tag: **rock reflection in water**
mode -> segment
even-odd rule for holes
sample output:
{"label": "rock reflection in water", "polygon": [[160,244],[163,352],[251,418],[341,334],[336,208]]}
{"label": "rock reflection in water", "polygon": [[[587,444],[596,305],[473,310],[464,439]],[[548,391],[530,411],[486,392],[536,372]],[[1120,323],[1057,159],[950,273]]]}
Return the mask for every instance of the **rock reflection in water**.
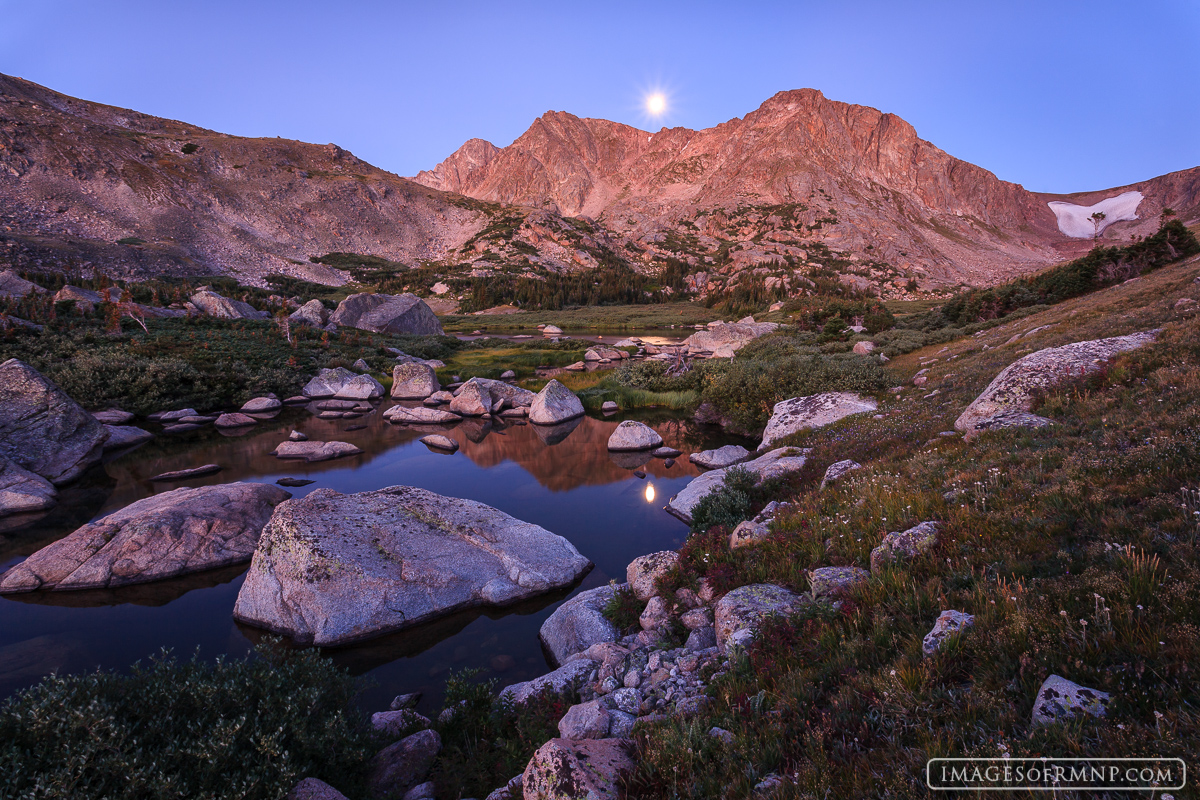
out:
{"label": "rock reflection in water", "polygon": [[[274,418],[224,436],[211,427],[178,435],[164,435],[107,463],[102,471],[63,491],[64,503],[43,518],[22,520],[28,526],[0,534],[0,570],[86,523],[148,496],[177,488],[247,480],[269,482],[285,477],[314,481],[311,485],[290,489],[297,498],[322,487],[348,493],[405,484],[482,502],[566,537],[598,566],[581,586],[588,589],[622,576],[629,561],[650,551],[678,547],[688,529],[647,498],[647,487],[656,484],[657,497],[665,500],[700,471],[683,458],[671,468],[647,454],[625,454],[639,463],[614,462],[607,450],[608,437],[627,413],[601,419],[585,416],[550,429],[510,419],[468,420],[452,425],[395,426],[381,418],[389,400],[358,419],[317,419],[315,405],[285,408]],[[50,669],[126,668],[170,646],[181,659],[198,650],[204,659],[225,653],[241,656],[263,634],[236,627],[231,614],[245,566],[110,592],[54,593],[0,599],[0,653],[22,652],[0,663],[0,696],[33,682]],[[368,673],[377,686],[365,695],[364,705],[373,710],[385,709],[393,694],[418,689],[427,692],[426,710],[434,710],[448,670],[477,667],[505,682],[528,679],[547,669],[536,632],[562,595],[546,595],[523,607],[468,612],[359,646],[328,652],[357,673]],[[278,460],[270,454],[294,429],[317,441],[344,441],[363,449],[362,455],[316,463]],[[658,431],[666,443],[687,453],[737,441],[662,414],[635,415]],[[222,465],[221,473],[167,484],[152,484],[149,477],[209,463]],[[458,441],[460,452],[451,458],[431,452],[416,440],[433,432]],[[636,480],[630,470],[640,467],[650,474],[650,484]],[[51,631],[58,639],[38,639]]]}

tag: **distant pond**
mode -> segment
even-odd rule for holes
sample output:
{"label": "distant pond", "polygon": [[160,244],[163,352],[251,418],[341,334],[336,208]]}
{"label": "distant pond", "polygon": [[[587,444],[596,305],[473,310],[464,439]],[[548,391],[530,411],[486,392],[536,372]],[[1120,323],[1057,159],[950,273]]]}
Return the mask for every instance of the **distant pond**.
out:
{"label": "distant pond", "polygon": [[[636,556],[681,545],[688,528],[662,508],[698,472],[685,454],[740,441],[683,419],[653,413],[581,418],[570,431],[468,420],[453,426],[396,427],[380,418],[388,400],[370,415],[352,420],[319,420],[307,409],[286,409],[277,417],[231,437],[210,429],[157,440],[112,461],[60,494],[60,507],[32,526],[8,531],[0,518],[0,573],[79,526],[147,496],[176,488],[239,481],[270,482],[286,477],[315,480],[309,486],[287,489],[297,498],[322,487],[349,493],[402,484],[478,501],[564,536],[597,566],[572,593],[624,578],[626,565]],[[77,672],[105,668],[123,669],[169,648],[178,658],[246,655],[263,634],[234,622],[231,613],[246,570],[244,565],[185,578],[109,591],[38,593],[0,597],[0,699],[54,671]],[[508,609],[467,612],[351,647],[326,650],[337,662],[374,683],[362,696],[367,710],[384,710],[395,693],[424,691],[423,711],[439,707],[442,686],[450,671],[476,667],[503,685],[535,677],[548,669],[537,635],[540,625],[569,594],[557,593]],[[635,417],[655,428],[667,444],[685,452],[672,468],[659,459],[609,455],[605,443],[618,421]],[[347,441],[365,450],[361,455],[315,464],[278,460],[269,454],[294,428],[314,439]],[[216,475],[170,484],[150,484],[149,476],[209,463],[225,467]],[[417,439],[435,430],[458,440],[461,449],[453,456],[432,452]]]}

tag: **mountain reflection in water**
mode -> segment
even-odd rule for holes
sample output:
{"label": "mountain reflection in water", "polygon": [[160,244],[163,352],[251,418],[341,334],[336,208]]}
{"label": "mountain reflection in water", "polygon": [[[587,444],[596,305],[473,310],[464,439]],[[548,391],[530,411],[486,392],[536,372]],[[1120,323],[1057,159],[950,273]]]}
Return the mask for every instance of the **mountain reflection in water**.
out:
{"label": "mountain reflection in water", "polygon": [[[605,443],[618,422],[632,415],[580,419],[549,428],[505,420],[467,420],[451,426],[394,426],[381,418],[389,400],[368,415],[354,419],[320,420],[313,406],[285,411],[231,437],[210,429],[157,440],[113,460],[63,493],[71,501],[23,528],[0,529],[0,572],[87,522],[151,495],[182,487],[245,481],[273,482],[284,476],[313,480],[312,484],[290,490],[297,498],[322,487],[348,493],[406,484],[482,502],[566,537],[597,566],[571,593],[623,578],[627,562],[642,554],[681,545],[688,529],[661,506],[700,471],[683,456],[670,468],[648,454],[609,454]],[[245,565],[116,591],[48,592],[0,598],[0,698],[54,670],[123,669],[168,647],[180,658],[247,654],[264,633],[234,623],[231,610],[244,577]],[[534,677],[548,669],[536,634],[542,622],[569,595],[560,591],[505,609],[476,609],[355,646],[327,650],[336,662],[376,683],[363,696],[366,709],[380,710],[399,692],[425,691],[422,709],[432,712],[440,701],[440,689],[450,670],[475,667],[504,684]],[[361,455],[314,464],[276,459],[271,453],[293,428],[315,440],[343,440],[364,449]],[[655,428],[669,445],[687,453],[736,441],[666,414],[649,413],[635,416]],[[217,474],[175,483],[150,483],[151,476],[208,463],[224,467]],[[417,439],[436,431],[457,440],[461,449],[453,456],[428,449]]]}

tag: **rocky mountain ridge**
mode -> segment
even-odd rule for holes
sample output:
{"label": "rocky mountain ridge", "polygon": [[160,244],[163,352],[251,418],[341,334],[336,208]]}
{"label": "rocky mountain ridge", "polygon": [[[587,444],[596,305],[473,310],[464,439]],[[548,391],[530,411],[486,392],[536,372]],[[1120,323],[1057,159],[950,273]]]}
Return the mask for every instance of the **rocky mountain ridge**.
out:
{"label": "rocky mountain ridge", "polygon": [[1192,219],[1200,215],[1200,169],[1182,171],[1120,189],[1065,195],[1036,194],[972,164],[957,159],[918,137],[914,128],[896,115],[827,99],[817,90],[781,91],[745,117],[699,131],[676,127],[651,133],[618,123],[549,111],[507,148],[474,138],[432,170],[413,177],[421,184],[491,202],[509,203],[593,219],[620,240],[623,255],[647,265],[670,258],[682,259],[695,270],[689,283],[700,290],[749,272],[786,280],[788,270],[812,261],[840,260],[844,279],[862,286],[872,284],[897,293],[910,278],[927,287],[995,284],[1087,251],[1092,242],[1064,235],[1047,203],[1053,199],[1087,205],[1124,191],[1143,192],[1137,220],[1116,222],[1103,231],[1102,241],[1124,241],[1156,230],[1160,212],[1168,206]]}

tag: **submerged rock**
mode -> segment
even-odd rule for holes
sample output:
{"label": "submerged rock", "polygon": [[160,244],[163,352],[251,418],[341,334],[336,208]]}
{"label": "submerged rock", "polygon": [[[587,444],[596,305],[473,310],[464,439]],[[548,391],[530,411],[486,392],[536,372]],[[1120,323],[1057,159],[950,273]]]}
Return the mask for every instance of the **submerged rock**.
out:
{"label": "submerged rock", "polygon": [[0,456],[60,486],[77,478],[85,471],[101,461],[108,433],[103,425],[39,372],[18,359],[10,359],[0,364]]}
{"label": "submerged rock", "polygon": [[447,436],[434,434],[423,437],[419,440],[429,448],[450,453],[454,453],[459,449],[459,445],[457,441]]}
{"label": "submerged rock", "polygon": [[1075,343],[1039,351],[1023,357],[1005,368],[967,408],[954,424],[956,430],[971,435],[985,429],[1005,427],[1039,427],[1051,424],[1049,420],[1030,413],[1036,395],[1070,378],[1080,377],[1099,371],[1106,362],[1118,355],[1154,343],[1158,331],[1150,331],[1123,336]]}
{"label": "submerged rock", "polygon": [[557,380],[551,379],[536,396],[530,407],[529,421],[537,425],[555,425],[584,415],[584,409],[578,397]]}
{"label": "submerged rock", "polygon": [[820,394],[789,399],[776,404],[763,434],[763,439],[758,449],[761,451],[770,447],[772,443],[803,430],[826,426],[851,415],[877,411],[877,404],[872,398],[865,398],[851,392],[829,392]]}
{"label": "submerged rock", "polygon": [[269,523],[234,607],[237,620],[319,645],[342,644],[381,635],[468,608],[505,605],[571,583],[593,566],[566,539],[480,503],[443,496],[412,487],[398,486],[348,495],[324,488],[279,507]]}
{"label": "submerged rock", "polygon": [[[735,467],[747,470],[757,476],[757,482],[786,475],[801,469],[806,461],[807,450],[783,447],[769,452],[751,461],[745,462]],[[667,510],[689,524],[692,520],[691,514],[697,504],[705,495],[724,486],[725,474],[733,467],[708,472],[695,478],[682,490],[669,501]]]}
{"label": "submerged rock", "polygon": [[123,425],[133,420],[136,416],[132,413],[117,409],[111,409],[103,411],[92,412],[92,416],[103,424],[112,425]]}
{"label": "submerged rock", "polygon": [[338,441],[325,442],[317,441],[303,441],[299,442],[288,440],[279,444],[272,454],[281,459],[303,459],[309,462],[318,462],[363,453],[361,449],[354,445]]}
{"label": "submerged rock", "polygon": [[0,593],[25,592],[41,589],[67,590],[109,588],[166,579],[243,562],[251,558],[260,534],[274,508],[292,495],[275,486],[255,483],[236,483],[195,488],[183,488],[145,498],[83,527],[40,550],[0,578]]}
{"label": "submerged rock", "polygon": [[152,482],[169,482],[210,475],[218,472],[222,470],[222,466],[215,464],[208,464],[198,467],[163,473],[154,476],[149,479]]}
{"label": "submerged rock", "polygon": [[155,435],[140,428],[129,426],[110,425],[106,424],[105,428],[109,435],[103,446],[106,452],[128,448],[143,444],[154,439]]}
{"label": "submerged rock", "polygon": [[383,418],[387,421],[398,424],[438,424],[453,423],[461,421],[462,417],[449,411],[440,409],[421,406],[411,408],[403,406],[393,406],[383,413]]}
{"label": "submerged rock", "polygon": [[260,397],[254,398],[248,401],[241,407],[240,411],[247,413],[264,413],[279,410],[282,406],[282,402],[273,396],[271,397]]}
{"label": "submerged rock", "polygon": [[226,429],[252,426],[257,424],[259,420],[242,413],[227,413],[219,416],[214,423],[215,427]]}

